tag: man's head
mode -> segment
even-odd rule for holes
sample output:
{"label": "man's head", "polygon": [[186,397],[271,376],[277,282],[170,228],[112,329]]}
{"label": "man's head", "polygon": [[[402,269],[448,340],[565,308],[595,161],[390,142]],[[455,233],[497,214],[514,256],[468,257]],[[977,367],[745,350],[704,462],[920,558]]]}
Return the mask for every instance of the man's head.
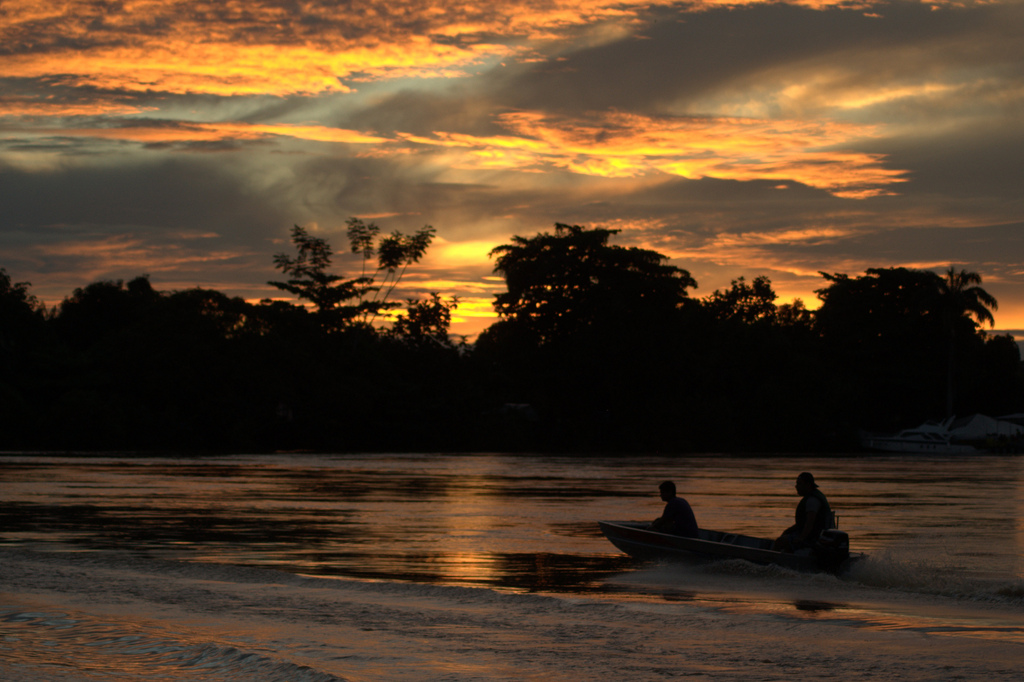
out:
{"label": "man's head", "polygon": [[802,495],[806,495],[818,487],[812,474],[808,472],[803,472],[798,475],[796,482],[796,489],[798,494]]}
{"label": "man's head", "polygon": [[676,495],[676,487],[673,481],[665,481],[658,485],[662,500],[667,501],[675,497]]}

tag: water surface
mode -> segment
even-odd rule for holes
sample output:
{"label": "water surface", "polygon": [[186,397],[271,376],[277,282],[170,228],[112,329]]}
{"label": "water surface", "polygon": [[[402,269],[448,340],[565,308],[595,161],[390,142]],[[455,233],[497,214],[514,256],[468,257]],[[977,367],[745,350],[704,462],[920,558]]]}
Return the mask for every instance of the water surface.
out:
{"label": "water surface", "polygon": [[[736,613],[779,613],[790,619],[834,619],[869,627],[969,631],[975,636],[1024,639],[1024,623],[1013,617],[1024,601],[1021,549],[1024,538],[1024,474],[1019,457],[583,457],[398,454],[394,455],[290,455],[187,458],[5,456],[0,459],[2,544],[49,552],[115,551],[149,559],[274,568],[301,575],[489,588],[512,592],[541,592],[700,604]],[[671,478],[694,508],[700,526],[771,538],[791,523],[796,502],[794,479],[803,470],[812,471],[838,514],[854,548],[870,558],[841,580],[731,562],[713,566],[644,565],[621,554],[599,534],[596,520],[654,519],[662,511],[656,484]]]}

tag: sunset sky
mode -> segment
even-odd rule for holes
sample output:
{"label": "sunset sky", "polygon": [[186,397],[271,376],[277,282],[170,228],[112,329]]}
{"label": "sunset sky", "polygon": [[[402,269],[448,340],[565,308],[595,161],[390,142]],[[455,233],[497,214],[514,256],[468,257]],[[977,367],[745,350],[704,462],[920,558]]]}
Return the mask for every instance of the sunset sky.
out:
{"label": "sunset sky", "polygon": [[[149,275],[158,291],[205,287],[252,299],[275,296],[273,254],[290,251],[289,230],[297,223],[346,252],[345,220],[353,215],[406,234],[432,224],[439,235],[421,265],[406,276],[406,297],[434,291],[462,298],[453,332],[473,334],[493,321],[491,302],[504,285],[487,253],[514,235],[530,236],[561,222],[621,229],[614,243],[656,249],[696,277],[700,298],[740,277],[767,275],[784,302],[798,296],[814,308],[822,271],[859,275],[869,267],[966,268],[982,274],[985,288],[999,300],[996,329],[1024,331],[1024,2],[1017,0],[910,2],[835,1],[507,0],[501,3],[406,0],[3,0],[0,4],[0,267],[50,305],[92,281]],[[359,270],[351,255],[340,256],[334,270],[355,277]]]}

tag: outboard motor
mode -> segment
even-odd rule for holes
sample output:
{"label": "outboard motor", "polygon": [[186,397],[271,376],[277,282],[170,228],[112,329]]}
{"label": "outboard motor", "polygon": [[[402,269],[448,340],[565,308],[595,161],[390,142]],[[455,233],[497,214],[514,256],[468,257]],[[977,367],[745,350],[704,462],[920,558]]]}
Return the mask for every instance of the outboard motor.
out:
{"label": "outboard motor", "polygon": [[828,529],[823,531],[813,546],[813,551],[821,568],[831,572],[837,571],[850,556],[849,547],[849,538],[846,532],[835,529]]}

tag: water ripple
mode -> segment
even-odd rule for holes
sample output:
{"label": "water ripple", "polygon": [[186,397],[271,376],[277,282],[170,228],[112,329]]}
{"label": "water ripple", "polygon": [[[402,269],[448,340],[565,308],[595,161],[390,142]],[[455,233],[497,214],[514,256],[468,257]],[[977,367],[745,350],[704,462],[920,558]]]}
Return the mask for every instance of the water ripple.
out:
{"label": "water ripple", "polygon": [[9,670],[39,675],[74,672],[78,676],[93,676],[96,680],[145,679],[157,682],[181,680],[184,673],[202,674],[203,679],[227,682],[259,680],[270,682],[338,682],[342,678],[257,651],[249,651],[230,645],[188,637],[180,633],[170,634],[139,625],[96,621],[88,617],[66,613],[27,612],[11,607],[0,607],[0,651]]}

